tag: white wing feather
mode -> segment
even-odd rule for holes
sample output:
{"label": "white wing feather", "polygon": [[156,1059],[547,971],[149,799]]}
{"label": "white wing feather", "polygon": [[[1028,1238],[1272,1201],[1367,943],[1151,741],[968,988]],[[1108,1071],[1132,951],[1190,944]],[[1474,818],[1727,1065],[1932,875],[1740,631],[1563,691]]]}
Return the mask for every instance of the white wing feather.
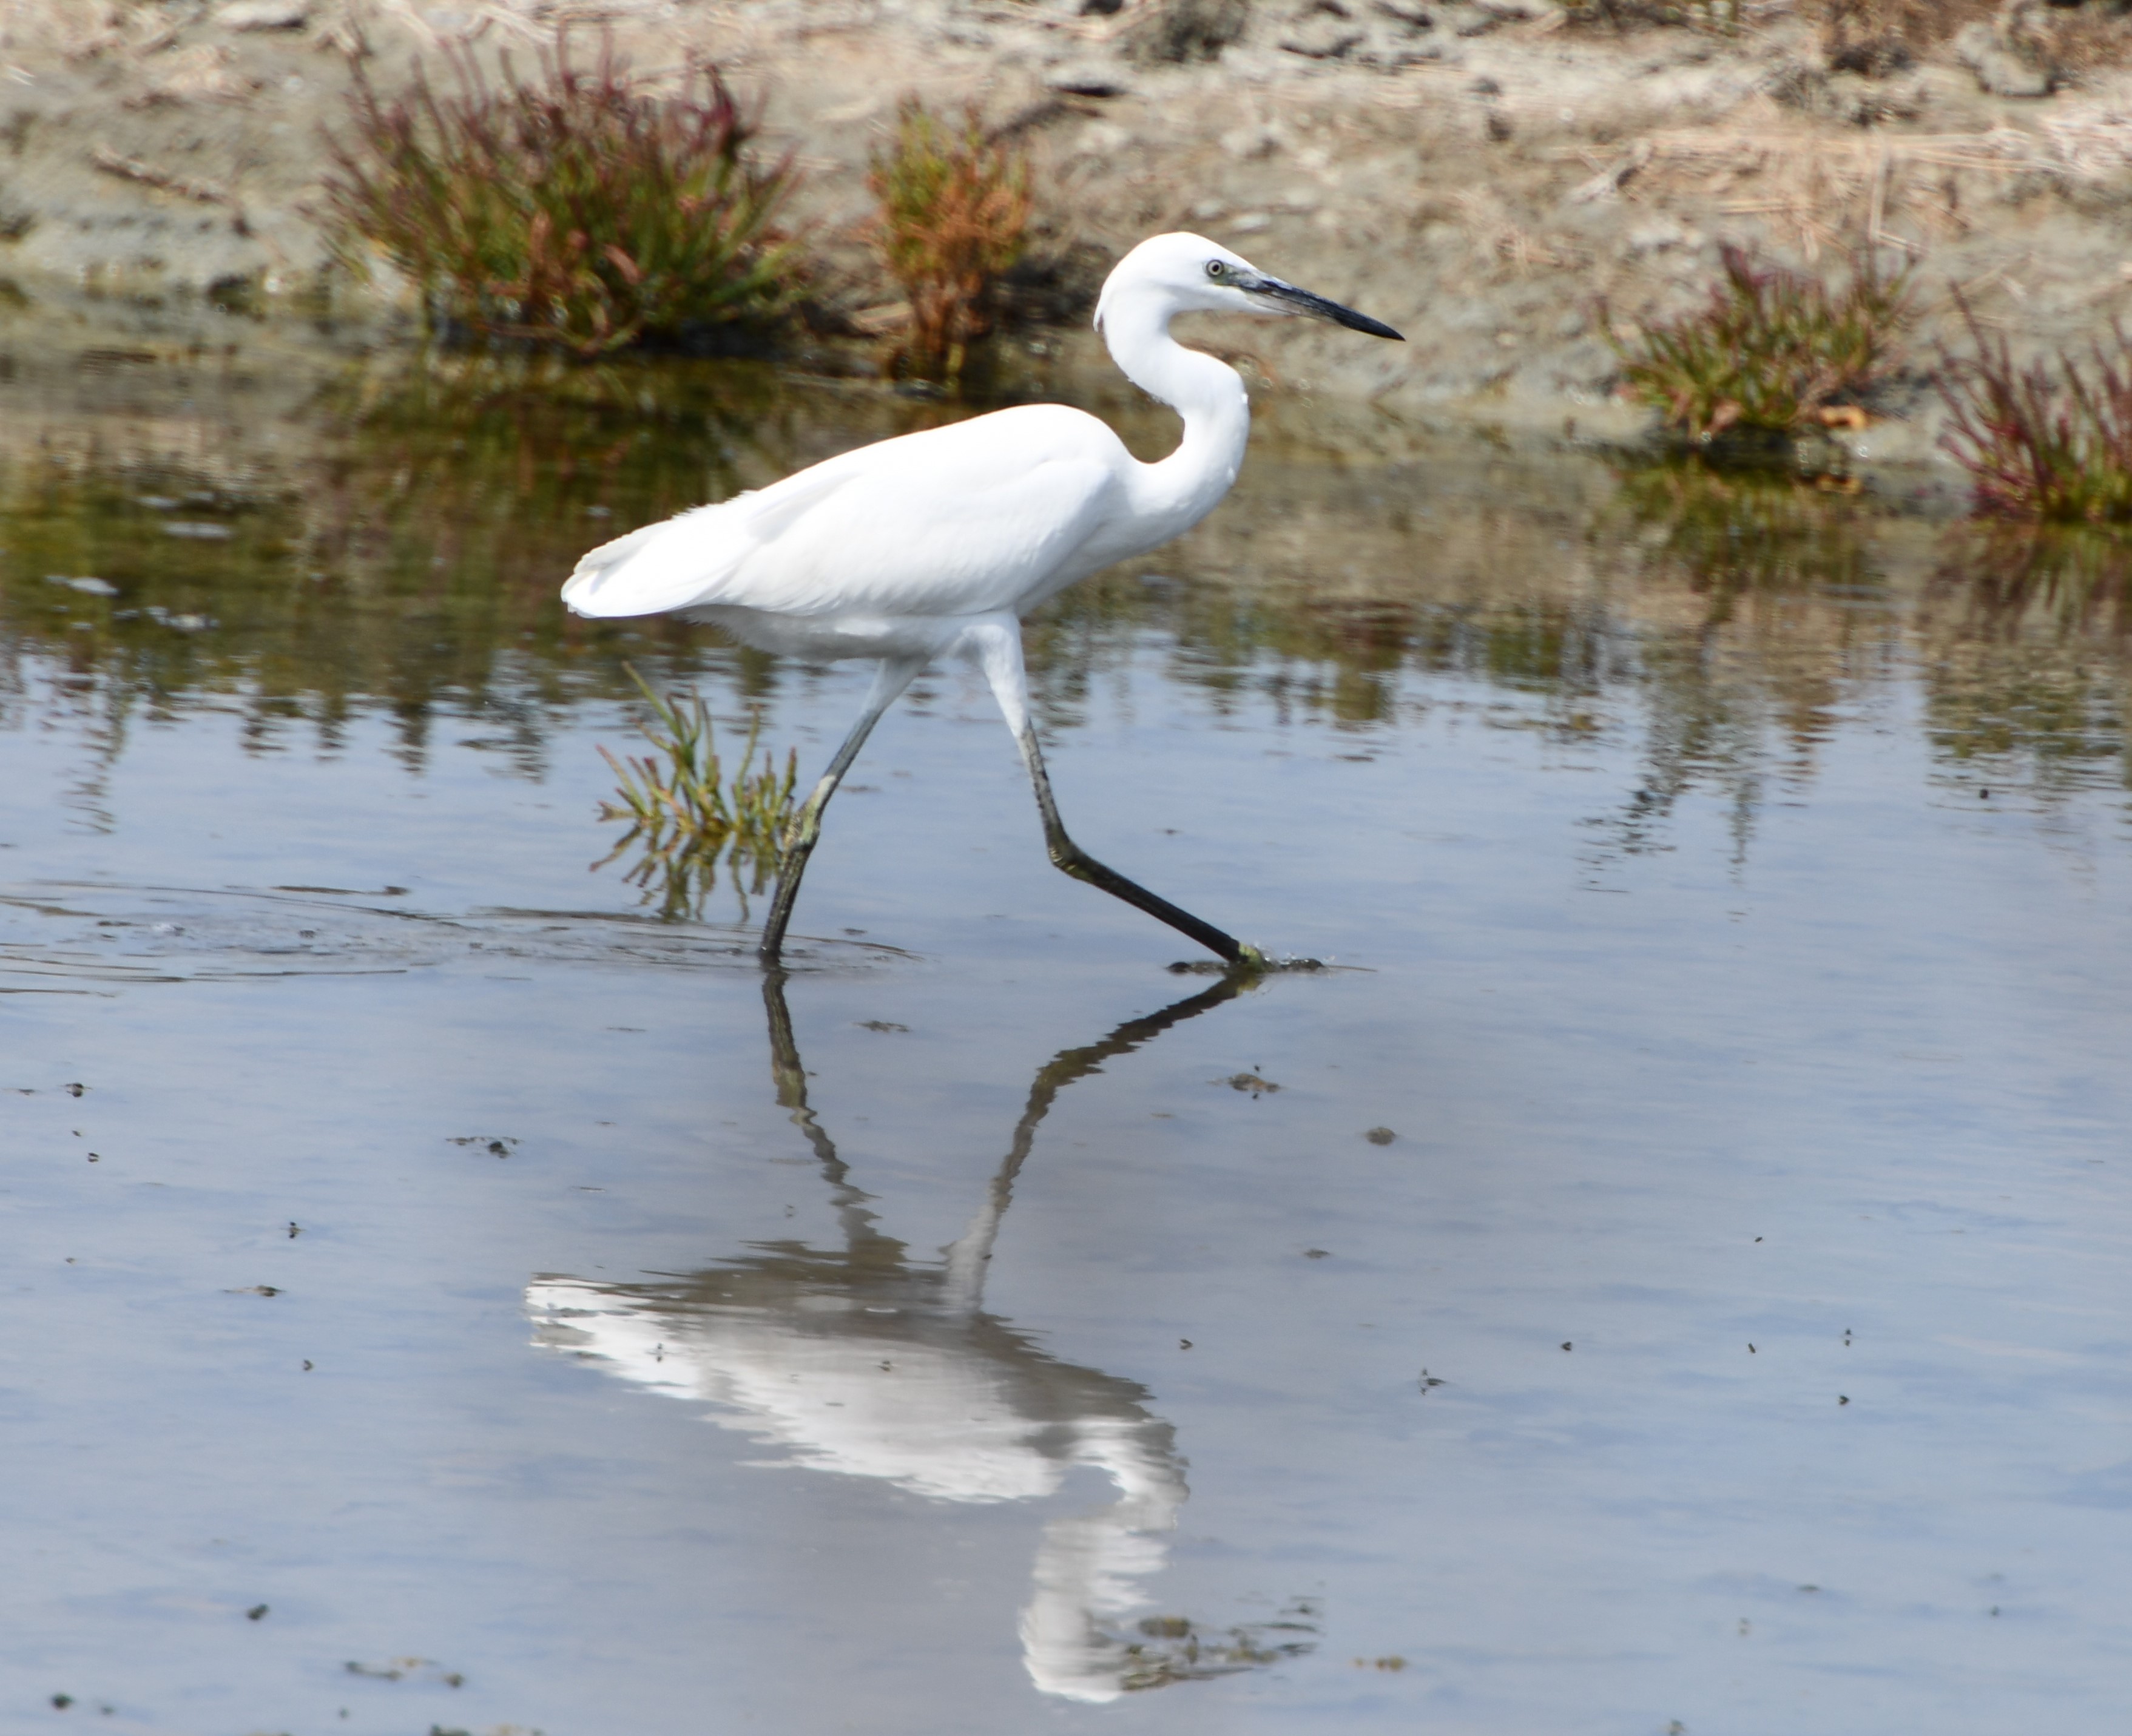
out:
{"label": "white wing feather", "polygon": [[634,531],[585,555],[562,591],[564,602],[582,615],[615,618],[719,605],[794,615],[961,616],[1020,606],[1083,570],[1075,558],[1125,506],[1123,488],[1133,460],[1107,426],[1081,411],[1034,405],[862,447],[746,494]]}

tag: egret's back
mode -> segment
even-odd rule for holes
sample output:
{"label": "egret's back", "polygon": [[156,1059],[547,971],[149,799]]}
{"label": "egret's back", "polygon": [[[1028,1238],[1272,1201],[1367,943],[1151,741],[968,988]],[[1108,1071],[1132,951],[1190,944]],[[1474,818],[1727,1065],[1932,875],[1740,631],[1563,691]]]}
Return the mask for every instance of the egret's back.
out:
{"label": "egret's back", "polygon": [[1025,608],[1112,558],[1103,533],[1127,513],[1127,481],[1136,462],[1102,422],[1066,406],[1030,405],[875,444],[830,459],[766,487],[632,532],[586,554],[563,590],[564,601],[582,615],[609,618],[711,608],[744,608],[786,616],[957,617]]}

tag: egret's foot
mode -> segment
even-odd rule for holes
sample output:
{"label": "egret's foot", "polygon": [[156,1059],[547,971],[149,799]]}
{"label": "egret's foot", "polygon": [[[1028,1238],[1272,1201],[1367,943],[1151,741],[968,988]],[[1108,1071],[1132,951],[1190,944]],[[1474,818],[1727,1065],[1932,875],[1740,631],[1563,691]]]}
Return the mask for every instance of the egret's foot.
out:
{"label": "egret's foot", "polygon": [[1233,960],[1200,959],[1175,961],[1165,968],[1172,974],[1252,978],[1268,974],[1315,972],[1330,969],[1318,959],[1295,957],[1276,958],[1245,942],[1240,945],[1238,957]]}

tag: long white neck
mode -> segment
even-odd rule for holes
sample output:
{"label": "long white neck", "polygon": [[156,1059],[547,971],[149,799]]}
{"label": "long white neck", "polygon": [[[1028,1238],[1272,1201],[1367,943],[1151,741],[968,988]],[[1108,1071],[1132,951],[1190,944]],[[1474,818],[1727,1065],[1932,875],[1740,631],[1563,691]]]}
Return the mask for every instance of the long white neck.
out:
{"label": "long white neck", "polygon": [[1240,375],[1226,363],[1178,344],[1168,332],[1172,310],[1150,300],[1111,308],[1103,320],[1103,337],[1116,364],[1135,384],[1179,411],[1185,424],[1183,440],[1169,458],[1140,468],[1134,491],[1138,517],[1145,519],[1153,545],[1180,533],[1208,514],[1236,480],[1249,435],[1249,402]]}

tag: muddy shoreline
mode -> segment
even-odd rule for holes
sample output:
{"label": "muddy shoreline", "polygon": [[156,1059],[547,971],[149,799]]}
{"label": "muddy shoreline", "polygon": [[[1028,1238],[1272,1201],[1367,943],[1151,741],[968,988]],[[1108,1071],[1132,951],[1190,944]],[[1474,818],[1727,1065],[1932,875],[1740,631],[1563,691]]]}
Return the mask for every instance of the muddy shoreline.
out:
{"label": "muddy shoreline", "polygon": [[[1207,12],[1142,0],[1113,15],[953,0],[775,0],[771,3],[422,6],[400,0],[122,7],[13,0],[0,15],[0,341],[18,349],[56,329],[151,324],[213,344],[232,319],[329,322],[334,345],[400,345],[420,336],[404,286],[353,284],[329,266],[320,229],[324,129],[340,115],[353,52],[384,89],[454,50],[529,62],[562,22],[598,26],[641,69],[712,58],[765,104],[766,144],[794,153],[805,178],[794,215],[812,235],[825,304],[859,322],[892,298],[866,247],[865,163],[904,91],[972,103],[1028,147],[1040,190],[1041,298],[1063,323],[1025,334],[1007,374],[1102,365],[1077,314],[1107,262],[1145,233],[1191,227],[1401,328],[1401,348],[1301,326],[1205,329],[1267,392],[1357,404],[1416,426],[1479,423],[1613,441],[1648,433],[1649,414],[1619,401],[1601,310],[1624,328],[1678,314],[1702,298],[1726,241],[1797,265],[1828,264],[1863,237],[1914,267],[1923,310],[1909,374],[1827,462],[1940,469],[1938,400],[1927,377],[1941,349],[1963,349],[1954,291],[2021,353],[2081,348],[2132,306],[2132,75],[2091,65],[2041,97],[1998,96],[1946,48],[1880,79],[1828,71],[1817,27],[1785,7],[1755,7],[1741,32],[1582,28],[1542,0],[1346,10],[1261,4],[1222,12],[1241,31],[1212,59],[1167,62],[1150,34]],[[851,341],[838,366],[866,367],[864,344]]]}

